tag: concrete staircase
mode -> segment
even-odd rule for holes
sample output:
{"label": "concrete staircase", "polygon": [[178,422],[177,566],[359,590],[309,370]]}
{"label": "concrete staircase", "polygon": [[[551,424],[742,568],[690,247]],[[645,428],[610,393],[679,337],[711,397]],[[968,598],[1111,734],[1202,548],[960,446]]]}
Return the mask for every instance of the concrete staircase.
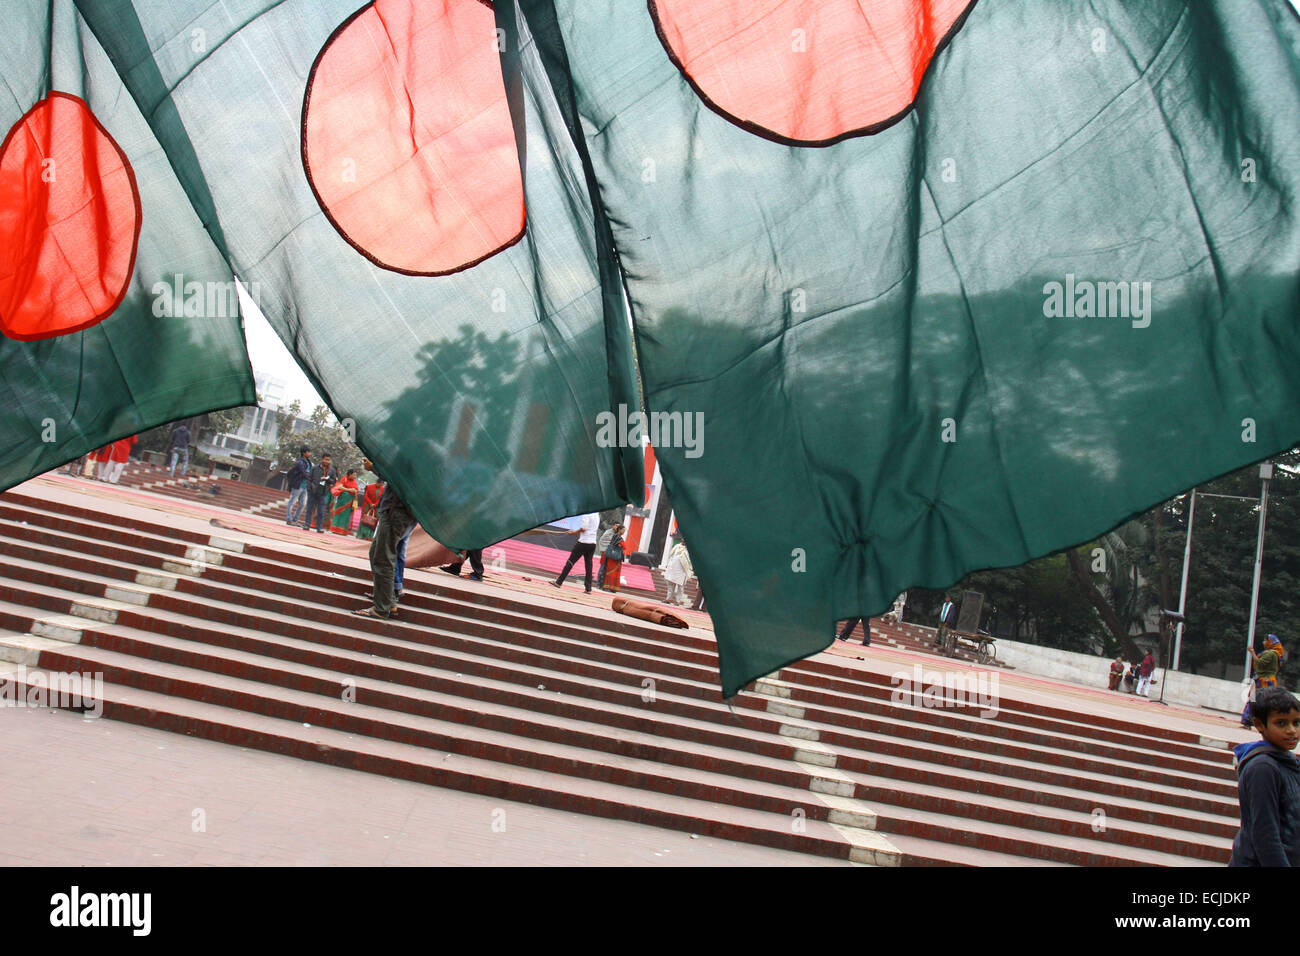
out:
{"label": "concrete staircase", "polygon": [[264,515],[283,515],[289,494],[285,491],[219,477],[191,474],[185,477],[170,477],[167,469],[132,461],[124,470],[118,484],[181,499],[197,501],[249,514]]}
{"label": "concrete staircase", "polygon": [[[431,584],[409,578],[399,621],[369,621],[349,615],[370,583],[365,567],[297,548],[245,543],[167,520],[126,519],[107,509],[36,498],[15,490],[0,496],[0,665],[28,682],[39,672],[102,672],[105,717],[374,773],[566,810],[877,865],[1212,865],[1226,862],[1237,823],[1234,776],[1225,746],[1185,731],[1004,699],[991,717],[974,705],[927,708],[919,692],[904,697],[891,680],[826,654],[788,667],[724,704],[718,697],[715,648],[710,632],[663,629],[580,604],[450,579]],[[881,636],[903,647],[907,631]]]}

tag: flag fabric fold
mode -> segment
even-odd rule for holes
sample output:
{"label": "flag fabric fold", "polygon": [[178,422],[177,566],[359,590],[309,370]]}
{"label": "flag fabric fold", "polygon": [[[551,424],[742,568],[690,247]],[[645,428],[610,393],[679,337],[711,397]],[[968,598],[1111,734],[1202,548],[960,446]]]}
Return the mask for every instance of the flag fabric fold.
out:
{"label": "flag fabric fold", "polygon": [[0,75],[8,93],[0,107],[0,405],[0,487],[10,487],[106,443],[179,418],[256,401],[233,278],[181,188],[166,155],[71,0],[17,0],[4,6],[4,30],[0,32]]}
{"label": "flag fabric fold", "polygon": [[[830,644],[834,619],[883,612],[906,587],[947,585],[974,569],[1014,565],[1088,539],[1191,485],[1295,445],[1300,436],[1300,22],[1284,0],[1075,0],[1029,5],[989,0],[496,0],[290,0],[213,5],[203,0],[77,0],[76,7],[151,126],[198,218],[315,384],[437,539],[454,547],[481,546],[547,520],[629,500],[642,483],[639,444],[601,429],[602,414],[645,407],[668,490],[716,626],[723,694]],[[123,179],[106,151],[102,168],[120,194]]]}
{"label": "flag fabric fold", "polygon": [[[583,139],[627,284],[647,409],[702,421],[703,447],[655,446],[717,630],[724,694],[831,643],[833,620],[885,611],[908,586],[945,586],[974,569],[1014,565],[1085,540],[1197,482],[1294,446],[1300,434],[1300,225],[1300,42],[1296,14],[1283,2],[1117,2],[807,2],[514,0],[546,62],[573,91]],[[873,58],[839,47],[826,22],[869,21]],[[868,79],[896,92],[861,93]]]}
{"label": "flag fabric fold", "polygon": [[[565,515],[618,504],[640,483],[640,450],[598,444],[597,415],[613,401],[635,402],[629,331],[624,334],[625,356],[610,353],[590,207],[571,142],[546,130],[561,121],[548,85],[522,84],[507,96],[492,7],[479,1],[325,0],[229,4],[80,0],[78,5],[142,108],[230,263],[322,396],[436,539],[456,549],[485,545]],[[512,108],[533,134],[517,143]]]}

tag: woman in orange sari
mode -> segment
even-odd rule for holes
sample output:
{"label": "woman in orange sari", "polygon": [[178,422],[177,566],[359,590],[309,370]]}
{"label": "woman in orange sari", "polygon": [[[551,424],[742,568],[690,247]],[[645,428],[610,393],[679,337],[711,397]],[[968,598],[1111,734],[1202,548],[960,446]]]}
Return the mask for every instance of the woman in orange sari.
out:
{"label": "woman in orange sari", "polygon": [[360,506],[358,500],[360,491],[355,478],[355,470],[349,469],[344,477],[335,483],[331,491],[333,497],[329,508],[330,530],[335,534],[350,535],[351,531],[350,527],[352,512]]}
{"label": "woman in orange sari", "polygon": [[356,536],[364,540],[372,540],[378,523],[378,507],[384,491],[384,481],[376,481],[366,485],[361,507],[360,523],[357,529]]}
{"label": "woman in orange sari", "polygon": [[609,542],[603,554],[604,566],[603,579],[600,585],[601,590],[618,593],[621,583],[621,565],[625,556],[623,530],[623,524],[615,524],[612,529],[612,534]]}

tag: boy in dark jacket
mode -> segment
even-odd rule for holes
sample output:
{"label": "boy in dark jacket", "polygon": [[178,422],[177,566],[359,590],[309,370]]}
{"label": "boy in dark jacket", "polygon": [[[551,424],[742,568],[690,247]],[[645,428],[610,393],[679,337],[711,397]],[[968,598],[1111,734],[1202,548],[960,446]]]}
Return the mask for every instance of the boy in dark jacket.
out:
{"label": "boy in dark jacket", "polygon": [[300,455],[288,473],[288,488],[290,495],[286,511],[286,524],[295,524],[306,503],[308,495],[307,483],[311,470],[311,450],[304,445],[300,450]]}
{"label": "boy in dark jacket", "polygon": [[1300,700],[1282,688],[1272,687],[1260,691],[1252,710],[1255,727],[1263,739],[1234,747],[1234,753],[1239,779],[1238,788],[1241,819],[1241,827],[1234,841],[1230,866],[1300,866],[1300,762],[1293,753],[1300,739]]}

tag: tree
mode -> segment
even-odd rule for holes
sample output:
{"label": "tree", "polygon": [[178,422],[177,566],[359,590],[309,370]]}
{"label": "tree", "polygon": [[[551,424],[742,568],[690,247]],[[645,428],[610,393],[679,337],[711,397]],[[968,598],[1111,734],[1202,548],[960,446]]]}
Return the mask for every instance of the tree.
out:
{"label": "tree", "polygon": [[[1191,496],[1183,494],[1149,510],[1092,542],[1017,567],[978,572],[963,579],[958,586],[984,593],[988,610],[984,627],[997,635],[1070,650],[1092,651],[1099,641],[1107,654],[1141,655],[1133,637],[1151,632],[1160,608],[1176,609]],[[1244,661],[1259,514],[1260,478],[1255,464],[1198,487],[1180,668],[1216,676],[1236,676]],[[1257,650],[1264,634],[1276,633],[1291,651],[1300,643],[1296,622],[1300,620],[1300,450],[1275,457],[1256,630]],[[933,624],[944,591],[913,589],[908,593],[908,619]],[[1300,679],[1300,653],[1291,653],[1283,669],[1282,684],[1294,687]]]}
{"label": "tree", "polygon": [[275,454],[276,468],[288,469],[298,457],[300,448],[306,446],[312,450],[313,460],[318,462],[324,454],[329,454],[335,467],[343,474],[349,469],[354,469],[367,481],[369,474],[362,467],[362,453],[353,440],[352,434],[339,423],[333,420],[328,408],[321,403],[316,406],[309,417],[311,426],[301,431],[293,431],[294,422],[301,416],[301,404],[296,399],[288,407],[277,411],[277,444]]}

